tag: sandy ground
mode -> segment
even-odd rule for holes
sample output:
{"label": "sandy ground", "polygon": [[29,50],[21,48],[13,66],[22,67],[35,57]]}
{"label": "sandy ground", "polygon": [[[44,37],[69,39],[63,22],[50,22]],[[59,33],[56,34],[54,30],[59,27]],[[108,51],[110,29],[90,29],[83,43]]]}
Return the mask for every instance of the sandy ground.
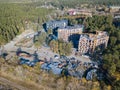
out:
{"label": "sandy ground", "polygon": [[5,45],[4,46],[4,50],[9,51],[15,51],[19,48],[18,47],[14,45],[17,43],[22,39],[28,35],[32,33],[34,33],[34,31],[32,30],[25,30],[23,33],[17,36],[11,41]]}
{"label": "sandy ground", "polygon": [[[58,55],[59,56],[58,54],[52,52],[49,47],[44,47],[43,45],[40,49],[36,50],[38,49],[33,46],[29,48],[25,47],[21,47],[21,49],[24,51],[26,51],[32,54],[36,51],[37,51],[39,59],[44,60],[45,58],[49,60],[50,58],[54,59],[54,55]],[[14,45],[17,43],[22,39],[28,35],[32,33],[34,33],[34,31],[32,30],[27,30],[25,31],[21,34],[17,36],[15,37],[17,38],[15,38],[11,41],[5,45],[4,44],[4,49],[9,52],[14,51],[16,51],[19,47]],[[66,56],[69,58],[73,57],[80,61],[85,62],[90,62],[92,61],[88,58],[82,56],[78,56],[76,57],[75,55]]]}

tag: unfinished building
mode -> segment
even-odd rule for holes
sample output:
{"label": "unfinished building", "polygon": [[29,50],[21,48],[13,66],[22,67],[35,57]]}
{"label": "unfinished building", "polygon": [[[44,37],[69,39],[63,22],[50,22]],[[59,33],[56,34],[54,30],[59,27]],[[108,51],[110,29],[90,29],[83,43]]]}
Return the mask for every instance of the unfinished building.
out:
{"label": "unfinished building", "polygon": [[58,35],[58,39],[62,39],[67,42],[68,41],[72,41],[70,40],[75,39],[76,36],[82,33],[84,29],[84,25],[75,25],[73,26],[67,26],[62,28],[58,28],[57,33],[58,33],[57,37]]}
{"label": "unfinished building", "polygon": [[95,50],[98,46],[101,50],[102,49],[106,48],[108,43],[109,37],[107,32],[101,31],[97,31],[96,34],[84,34],[80,35],[79,43],[78,47],[78,51],[82,54],[93,54],[91,53],[95,52]]}

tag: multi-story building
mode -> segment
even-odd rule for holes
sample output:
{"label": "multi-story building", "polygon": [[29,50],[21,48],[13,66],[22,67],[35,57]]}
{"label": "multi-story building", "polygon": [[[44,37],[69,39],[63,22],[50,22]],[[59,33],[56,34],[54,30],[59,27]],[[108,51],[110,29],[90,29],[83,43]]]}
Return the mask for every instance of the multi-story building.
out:
{"label": "multi-story building", "polygon": [[49,29],[55,30],[56,29],[61,27],[65,27],[68,26],[68,20],[55,20],[53,21],[49,21],[44,24],[43,25],[44,29],[47,31]]}
{"label": "multi-story building", "polygon": [[58,33],[57,37],[58,35],[58,39],[63,39],[65,41],[71,41],[69,40],[75,39],[76,36],[82,33],[84,29],[84,25],[76,25],[72,26],[68,26],[60,28],[58,28],[57,33]]}
{"label": "multi-story building", "polygon": [[78,51],[82,54],[87,54],[85,53],[92,54],[98,46],[100,49],[105,49],[103,48],[107,47],[108,42],[109,38],[108,33],[103,31],[99,31],[97,32],[95,33],[97,34],[84,34],[80,35],[79,43],[78,47]]}

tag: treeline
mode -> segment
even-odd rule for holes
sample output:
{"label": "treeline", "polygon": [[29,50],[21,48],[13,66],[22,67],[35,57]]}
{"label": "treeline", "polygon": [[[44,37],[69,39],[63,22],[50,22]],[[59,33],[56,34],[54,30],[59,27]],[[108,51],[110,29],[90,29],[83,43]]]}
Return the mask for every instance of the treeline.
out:
{"label": "treeline", "polygon": [[96,4],[103,5],[120,5],[120,1],[116,0],[53,0],[48,2],[47,0],[45,1],[49,4],[52,4],[53,6],[58,7],[61,9],[65,7],[72,7],[72,8],[83,4],[96,5]]}
{"label": "treeline", "polygon": [[0,0],[0,2],[4,3],[8,2],[6,3],[27,3],[39,1],[40,0]]}
{"label": "treeline", "polygon": [[46,15],[52,11],[51,9],[40,8],[36,8],[36,6],[31,4],[15,4],[9,3],[11,4],[0,3],[0,45],[10,41],[11,40],[18,34],[23,30],[25,29],[25,23],[28,22],[32,22],[41,24],[47,20]]}
{"label": "treeline", "polygon": [[0,2],[2,2],[7,3],[5,2],[10,3],[33,3],[39,6],[40,5],[42,5],[47,4],[45,5],[49,4],[48,5],[50,4],[56,7],[58,7],[62,9],[62,8],[67,7],[75,7],[80,5],[83,4],[96,5],[96,4],[103,5],[120,5],[120,1],[118,0],[0,0]]}
{"label": "treeline", "polygon": [[108,82],[113,86],[113,90],[119,90],[120,88],[120,76],[119,78],[120,72],[120,28],[115,27],[113,24],[113,18],[110,16],[94,16],[92,17],[91,17],[87,19],[86,19],[85,23],[87,32],[94,32],[96,30],[100,30],[107,31],[109,35],[110,38],[109,39],[108,47],[103,51],[103,56],[102,54],[103,60],[103,67],[106,71],[106,74],[110,76],[109,78],[107,77],[105,77],[111,81],[112,79],[112,82]]}

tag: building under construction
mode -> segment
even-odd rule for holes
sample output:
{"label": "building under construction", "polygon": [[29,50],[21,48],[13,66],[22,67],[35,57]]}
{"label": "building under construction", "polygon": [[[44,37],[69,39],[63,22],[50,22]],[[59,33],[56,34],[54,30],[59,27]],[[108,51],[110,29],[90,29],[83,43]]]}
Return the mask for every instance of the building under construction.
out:
{"label": "building under construction", "polygon": [[98,31],[94,34],[84,34],[80,35],[80,37],[78,47],[78,51],[82,54],[87,54],[85,53],[90,54],[94,52],[95,52],[95,50],[98,46],[100,50],[101,49],[105,49],[103,48],[107,47],[108,42],[109,38],[108,33],[104,31]]}
{"label": "building under construction", "polygon": [[58,28],[57,32],[58,34],[58,39],[62,39],[67,42],[68,41],[72,41],[70,40],[75,39],[76,36],[82,33],[84,29],[84,25],[75,25],[73,26],[67,26],[62,28]]}

